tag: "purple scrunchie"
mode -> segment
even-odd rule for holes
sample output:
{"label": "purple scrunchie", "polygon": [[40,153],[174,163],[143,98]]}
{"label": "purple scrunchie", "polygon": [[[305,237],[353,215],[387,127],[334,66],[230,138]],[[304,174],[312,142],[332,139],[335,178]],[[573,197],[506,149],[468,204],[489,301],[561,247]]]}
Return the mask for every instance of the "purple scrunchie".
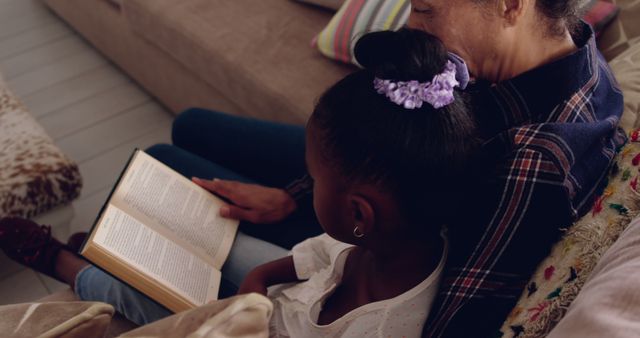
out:
{"label": "purple scrunchie", "polygon": [[459,88],[463,90],[467,87],[470,81],[470,74],[466,62],[458,55],[449,51],[448,55],[450,60],[456,67],[456,79],[459,83]]}
{"label": "purple scrunchie", "polygon": [[437,109],[441,108],[454,102],[455,99],[454,92],[456,86],[464,90],[468,85],[470,78],[468,69],[463,59],[454,53],[449,53],[449,58],[442,73],[435,75],[431,81],[423,83],[414,80],[410,81],[394,81],[386,79],[374,78],[374,88],[378,93],[386,96],[390,101],[407,109],[418,109],[422,107],[423,103],[428,103]]}

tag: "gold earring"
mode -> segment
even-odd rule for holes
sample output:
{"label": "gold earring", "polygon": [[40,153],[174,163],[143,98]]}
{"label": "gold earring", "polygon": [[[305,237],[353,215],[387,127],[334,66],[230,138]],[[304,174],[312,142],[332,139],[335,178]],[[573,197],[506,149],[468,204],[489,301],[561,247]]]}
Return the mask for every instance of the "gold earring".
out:
{"label": "gold earring", "polygon": [[357,238],[360,238],[364,237],[364,233],[360,232],[359,228],[360,227],[356,226],[353,231],[353,235]]}

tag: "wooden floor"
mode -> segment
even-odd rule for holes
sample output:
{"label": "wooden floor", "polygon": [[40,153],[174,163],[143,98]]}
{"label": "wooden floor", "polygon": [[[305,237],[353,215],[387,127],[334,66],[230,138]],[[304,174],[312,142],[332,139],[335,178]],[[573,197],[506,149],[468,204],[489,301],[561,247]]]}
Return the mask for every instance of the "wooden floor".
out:
{"label": "wooden floor", "polygon": [[[88,229],[109,192],[125,162],[135,147],[145,148],[153,144],[169,142],[172,115],[122,72],[43,5],[41,0],[0,0],[0,72],[13,91],[22,99],[33,114],[60,148],[79,164],[84,183],[81,197],[74,203],[75,215],[71,225],[71,232]],[[29,270],[23,270],[0,281],[0,304],[30,301],[59,290],[64,286]]]}

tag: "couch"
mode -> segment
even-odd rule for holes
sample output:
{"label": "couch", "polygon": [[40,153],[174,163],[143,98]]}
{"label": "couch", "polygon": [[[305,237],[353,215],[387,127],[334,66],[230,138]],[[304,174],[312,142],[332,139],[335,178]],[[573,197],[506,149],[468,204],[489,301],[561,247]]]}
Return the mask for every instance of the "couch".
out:
{"label": "couch", "polygon": [[177,113],[191,107],[202,107],[232,113],[294,123],[304,123],[311,112],[314,101],[323,91],[354,68],[325,59],[310,46],[310,41],[330,20],[333,13],[287,0],[262,1],[246,0],[192,0],[184,1],[162,0],[45,0],[46,4],[172,111]]}
{"label": "couch", "polygon": [[[190,107],[198,106],[237,114],[293,123],[303,123],[310,113],[314,102],[324,89],[354,68],[326,59],[310,46],[310,40],[328,23],[332,13],[288,0],[254,1],[246,0],[45,0],[46,4],[175,113]],[[560,318],[551,315],[563,315],[600,256],[630,222],[631,213],[617,218],[614,227],[605,222],[598,223],[607,234],[597,249],[583,245],[576,248],[574,243],[581,233],[570,233],[554,250],[561,255],[563,246],[572,245],[571,255],[590,250],[591,265],[583,266],[571,283],[572,292],[559,292],[548,302],[555,311],[546,311],[546,328],[536,329],[529,308],[515,309],[502,331],[503,336],[536,336],[534,332],[548,332]],[[619,17],[599,36],[600,47],[607,59],[611,60],[640,43],[640,25],[637,21],[640,5],[637,0],[616,0],[621,9]],[[622,121],[630,131],[638,127],[638,87],[632,85],[624,91],[635,91],[636,95],[625,102],[626,110]],[[73,299],[72,293],[67,291],[48,299]],[[546,265],[542,265],[536,276],[543,279],[548,275]],[[525,292],[519,305],[531,301]],[[593,221],[585,219],[581,223],[588,228]],[[626,70],[618,73],[618,77],[630,74]],[[517,322],[521,317],[529,323]],[[118,319],[114,323],[119,326],[123,322]],[[511,326],[509,320],[519,323]]]}
{"label": "couch", "polygon": [[[245,294],[210,303],[129,331],[118,337],[125,338],[175,338],[179,337],[200,338],[267,338],[269,334],[269,321],[274,307],[269,299],[259,294]],[[75,301],[59,302],[41,302],[0,306],[0,331],[3,337],[23,338],[27,337],[52,338],[97,338],[112,335],[114,326],[110,324],[114,309],[111,305],[97,302],[81,302]]]}

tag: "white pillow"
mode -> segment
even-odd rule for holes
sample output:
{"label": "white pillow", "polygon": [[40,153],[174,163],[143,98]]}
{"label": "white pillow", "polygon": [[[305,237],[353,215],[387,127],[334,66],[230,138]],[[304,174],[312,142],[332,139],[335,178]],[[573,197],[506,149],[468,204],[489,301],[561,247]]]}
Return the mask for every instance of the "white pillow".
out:
{"label": "white pillow", "polygon": [[636,218],[621,235],[611,248],[603,255],[582,289],[569,308],[565,316],[546,338],[563,338],[567,337],[596,338],[606,337],[613,338],[637,337],[640,332],[640,288],[638,284],[640,277],[640,219]]}

